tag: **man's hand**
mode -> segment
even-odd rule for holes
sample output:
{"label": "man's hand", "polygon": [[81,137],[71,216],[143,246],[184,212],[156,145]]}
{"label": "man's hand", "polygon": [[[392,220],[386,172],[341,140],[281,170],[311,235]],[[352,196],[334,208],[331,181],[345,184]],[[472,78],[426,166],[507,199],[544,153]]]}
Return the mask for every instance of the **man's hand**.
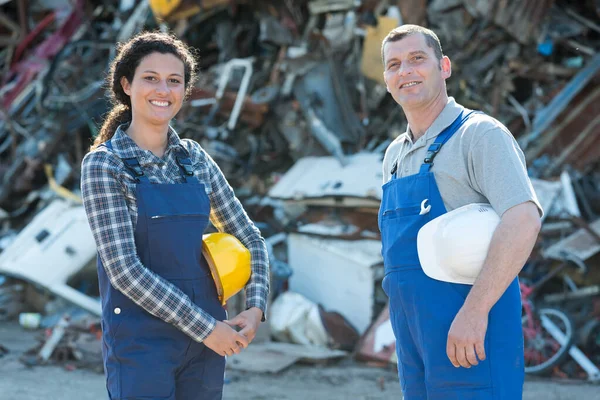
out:
{"label": "man's hand", "polygon": [[236,331],[226,324],[217,320],[215,329],[211,333],[204,341],[204,344],[209,348],[221,356],[230,356],[234,354],[239,354],[242,348],[246,348],[250,341],[242,334]]}
{"label": "man's hand", "polygon": [[451,326],[448,334],[447,349],[447,355],[452,364],[456,367],[461,367],[469,368],[478,364],[478,358],[482,362],[486,358],[484,345],[484,341],[487,329],[488,321],[488,313],[478,310],[466,308],[464,305],[457,314]]}
{"label": "man's hand", "polygon": [[263,313],[262,310],[256,307],[251,308],[242,312],[232,319],[230,320],[224,320],[225,323],[232,327],[238,326],[243,329],[238,333],[245,336],[250,344],[254,338],[257,330],[262,318]]}

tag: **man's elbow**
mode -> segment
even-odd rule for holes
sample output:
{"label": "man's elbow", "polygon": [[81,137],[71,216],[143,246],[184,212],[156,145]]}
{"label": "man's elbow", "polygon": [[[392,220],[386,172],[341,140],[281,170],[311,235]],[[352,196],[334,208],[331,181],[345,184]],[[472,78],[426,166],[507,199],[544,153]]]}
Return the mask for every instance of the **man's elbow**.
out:
{"label": "man's elbow", "polygon": [[541,218],[538,209],[537,205],[532,202],[528,202],[524,204],[527,206],[527,210],[524,223],[531,228],[533,234],[537,237],[541,229]]}
{"label": "man's elbow", "polygon": [[532,202],[527,202],[518,205],[506,211],[502,218],[503,220],[508,219],[519,227],[524,231],[530,232],[533,236],[537,237],[541,229],[541,220],[537,205]]}

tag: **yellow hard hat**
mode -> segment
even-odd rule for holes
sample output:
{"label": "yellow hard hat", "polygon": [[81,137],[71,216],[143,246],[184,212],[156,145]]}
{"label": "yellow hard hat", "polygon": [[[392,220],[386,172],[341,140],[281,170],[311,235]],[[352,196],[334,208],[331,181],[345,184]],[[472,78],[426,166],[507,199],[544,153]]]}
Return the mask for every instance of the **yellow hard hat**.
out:
{"label": "yellow hard hat", "polygon": [[197,2],[192,2],[180,0],[149,0],[149,5],[155,17],[162,20],[172,20],[183,19],[194,15],[201,11],[201,8],[199,4],[194,4]]}
{"label": "yellow hard hat", "polygon": [[251,273],[251,258],[250,251],[236,238],[230,234],[222,233],[212,233],[203,235],[203,254],[207,262],[214,280],[221,303],[225,305],[227,300],[243,289],[250,277]]}

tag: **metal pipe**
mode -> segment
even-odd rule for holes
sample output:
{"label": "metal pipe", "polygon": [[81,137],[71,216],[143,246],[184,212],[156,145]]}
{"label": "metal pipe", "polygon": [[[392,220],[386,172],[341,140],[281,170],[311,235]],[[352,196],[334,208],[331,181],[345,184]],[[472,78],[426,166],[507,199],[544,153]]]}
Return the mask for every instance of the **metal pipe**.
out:
{"label": "metal pipe", "polygon": [[[600,381],[600,371],[579,348],[573,345],[569,351],[569,355],[587,372],[589,381]],[[561,331],[550,319],[543,315],[541,315],[541,321],[543,326],[561,346],[565,345],[567,342],[567,338]]]}

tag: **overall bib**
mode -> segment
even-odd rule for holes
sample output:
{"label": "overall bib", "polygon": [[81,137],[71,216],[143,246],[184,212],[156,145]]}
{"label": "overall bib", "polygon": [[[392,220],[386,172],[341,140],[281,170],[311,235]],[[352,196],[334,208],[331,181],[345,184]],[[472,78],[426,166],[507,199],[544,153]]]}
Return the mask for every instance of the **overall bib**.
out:
{"label": "overall bib", "polygon": [[[112,286],[98,256],[98,271],[102,308],[103,355],[109,398],[113,400],[156,400],[160,399],[179,400],[221,400],[224,378],[225,358],[220,356],[204,345],[195,341],[173,326],[151,315]],[[193,174],[191,162],[183,150],[177,150],[177,158],[184,184],[152,184],[135,158],[122,159],[128,170],[137,182],[136,193],[138,212],[137,224],[134,233],[137,253],[143,265],[181,289],[192,301],[218,320],[226,319],[226,312],[219,302],[214,282],[202,253],[202,236],[209,221],[210,203],[204,187]],[[109,140],[105,147],[113,149]]]}
{"label": "overall bib", "polygon": [[517,278],[512,283],[490,312],[485,342],[486,359],[470,369],[453,367],[446,354],[447,336],[454,318],[464,303],[471,286],[434,280],[425,275],[420,264],[417,249],[417,235],[420,228],[431,220],[447,212],[431,169],[433,160],[444,144],[474,112],[464,110],[451,125],[438,135],[430,147],[418,174],[400,178],[395,176],[383,186],[383,195],[378,219],[381,232],[385,274],[382,286],[389,298],[391,322],[396,339],[399,378],[405,400],[517,400],[522,398],[524,370],[520,291]]}

